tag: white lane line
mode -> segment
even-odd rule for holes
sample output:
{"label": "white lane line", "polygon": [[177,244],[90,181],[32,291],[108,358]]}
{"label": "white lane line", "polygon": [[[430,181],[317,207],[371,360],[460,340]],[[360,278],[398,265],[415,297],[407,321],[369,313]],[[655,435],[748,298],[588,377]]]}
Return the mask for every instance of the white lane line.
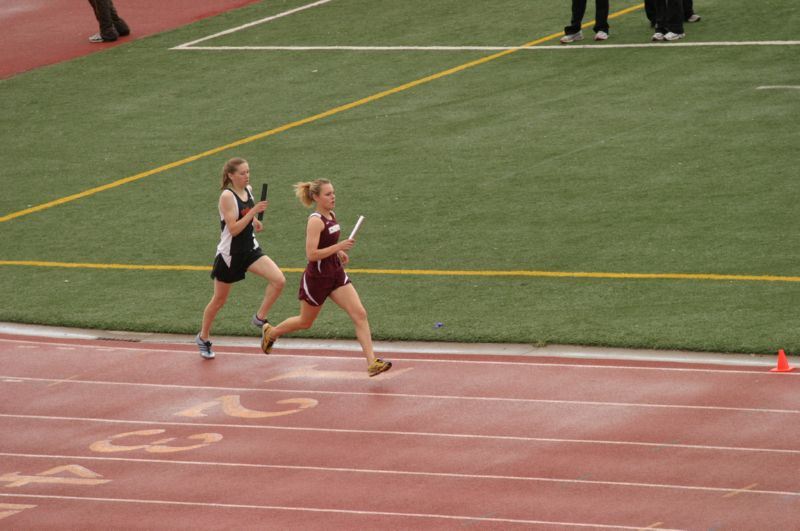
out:
{"label": "white lane line", "polygon": [[[110,498],[23,494],[8,494],[0,493],[2,497],[83,501],[175,506],[206,507],[232,509],[246,509],[341,514],[436,519],[442,519],[454,521],[465,521],[557,526],[570,527],[582,527],[627,530],[641,530],[642,526],[624,526],[593,523],[559,522],[553,521],[531,520],[485,517],[415,513],[409,513],[347,509],[258,505],[191,502],[163,500]],[[661,531],[682,531],[677,529],[664,529]]]}
{"label": "white lane line", "polygon": [[[674,372],[691,372],[725,374],[765,374],[760,370],[715,369],[682,367],[660,367],[555,363],[546,363],[519,361],[468,360],[406,358],[398,357],[393,359],[405,359],[410,362],[521,366],[587,369],[655,371]],[[121,354],[133,352],[140,354],[146,353],[179,355],[183,356],[190,355],[197,356],[197,351],[189,345],[187,340],[187,344],[171,343],[191,350],[184,350],[153,348],[149,344],[135,347],[113,347],[113,351],[117,351]],[[46,351],[47,347],[74,344],[49,342],[45,343],[29,340],[0,338],[0,343],[16,343],[18,348],[33,348],[37,346]],[[311,358],[328,359],[345,359],[350,360],[354,357],[362,358],[359,347],[358,356],[340,356],[305,354],[300,355],[286,354],[270,354],[274,358],[290,358],[307,359]],[[254,350],[253,352],[219,352],[220,356],[242,356],[263,358],[263,354]],[[662,360],[655,358],[651,359],[640,357],[636,361],[661,362],[673,362],[691,364],[691,360]],[[79,347],[87,349],[108,351],[112,347],[87,344]],[[724,365],[724,362],[701,360],[698,364]],[[395,354],[403,354],[402,349],[393,352],[391,346],[387,346],[383,351]],[[308,350],[324,350],[347,351],[347,349],[332,347]],[[800,373],[785,373],[785,377],[800,377]],[[502,354],[512,357],[525,357],[520,354]],[[765,363],[761,367],[774,366],[774,362]],[[559,357],[557,352],[546,357]],[[626,359],[623,352],[619,359]],[[618,359],[611,357],[605,357],[602,359]],[[297,347],[305,350],[307,347]],[[26,343],[33,346],[26,347]]]}
{"label": "white lane line", "polygon": [[465,479],[566,484],[597,485],[616,487],[649,488],[714,492],[729,496],[733,493],[740,494],[758,494],[800,497],[800,492],[786,491],[758,490],[753,489],[754,484],[744,488],[733,487],[716,487],[670,484],[574,479],[528,476],[517,476],[486,474],[471,474],[442,472],[410,471],[383,469],[365,469],[359,468],[243,463],[145,459],[100,457],[89,456],[44,455],[12,453],[0,453],[0,456],[20,458],[82,460],[177,465],[264,469],[321,472],[333,472],[361,474]]}
{"label": "white lane line", "polygon": [[182,50],[189,49],[195,44],[218,37],[230,34],[251,27],[265,23],[318,6],[328,3],[333,0],[321,0],[308,4],[289,10],[258,20],[233,28],[193,41],[176,46],[172,50]]}
{"label": "white lane line", "polygon": [[333,396],[378,396],[390,398],[463,401],[569,405],[630,408],[677,409],[777,414],[800,415],[800,410],[788,409],[750,408],[672,404],[659,404],[566,400],[521,398],[418,394],[398,393],[383,393],[352,391],[342,391],[298,389],[224,387],[171,384],[161,384],[141,382],[125,382],[82,380],[72,379],[76,376],[64,379],[21,377],[0,375],[0,378],[15,378],[30,382],[46,382],[52,385],[66,383],[79,385],[120,386],[167,389],[223,391],[328,395]]}
{"label": "white lane line", "polygon": [[267,430],[364,435],[373,435],[407,437],[442,438],[477,440],[556,443],[621,446],[634,446],[660,449],[683,449],[707,451],[721,451],[767,453],[794,455],[800,455],[800,450],[744,447],[736,447],[655,442],[618,441],[604,440],[551,438],[520,436],[447,433],[357,429],[304,427],[264,425],[254,425],[190,422],[181,422],[154,420],[131,420],[35,415],[0,414],[0,418],[52,421],[87,422],[99,424],[194,427],[225,429]]}
{"label": "white lane line", "polygon": [[800,85],[777,85],[773,86],[761,86],[757,87],[757,90],[800,90]]}
{"label": "white lane line", "polygon": [[193,44],[227,33],[238,31],[242,27],[173,48],[174,50],[215,51],[361,51],[365,52],[430,51],[434,52],[445,51],[505,51],[509,50],[522,51],[545,51],[586,49],[593,50],[616,49],[655,48],[666,49],[688,47],[722,47],[745,46],[787,46],[800,45],[800,41],[748,41],[700,42],[646,43],[615,44],[562,45],[518,46],[447,46],[443,45],[427,46],[389,46],[385,45],[371,46],[307,46],[297,45],[275,46],[193,46]]}

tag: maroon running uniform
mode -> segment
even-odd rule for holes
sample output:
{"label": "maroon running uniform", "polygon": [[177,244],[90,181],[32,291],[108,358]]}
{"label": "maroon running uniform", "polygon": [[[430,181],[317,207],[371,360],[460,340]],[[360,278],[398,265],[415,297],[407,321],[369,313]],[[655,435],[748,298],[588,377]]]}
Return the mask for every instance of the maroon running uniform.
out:
{"label": "maroon running uniform", "polygon": [[[309,262],[303,274],[298,298],[313,306],[320,306],[334,290],[351,282],[347,275],[337,253],[317,261]],[[317,212],[313,212],[309,217],[316,216],[323,221],[324,227],[320,235],[318,250],[335,245],[339,240],[341,229],[332,211],[330,220]]]}

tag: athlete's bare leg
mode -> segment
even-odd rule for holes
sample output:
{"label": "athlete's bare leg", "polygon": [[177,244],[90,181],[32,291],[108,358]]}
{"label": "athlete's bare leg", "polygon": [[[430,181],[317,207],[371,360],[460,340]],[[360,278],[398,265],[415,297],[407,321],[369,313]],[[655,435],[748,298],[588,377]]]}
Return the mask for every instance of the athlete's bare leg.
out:
{"label": "athlete's bare leg", "polygon": [[345,311],[354,323],[357,338],[367,359],[368,366],[375,361],[375,357],[371,333],[366,311],[355,288],[352,284],[347,284],[336,289],[330,294],[330,298]]}
{"label": "athlete's bare leg", "polygon": [[248,267],[248,271],[256,274],[264,278],[269,282],[265,292],[263,301],[256,314],[261,320],[266,319],[272,306],[280,295],[286,283],[285,277],[275,262],[267,256],[262,256],[255,262]]}
{"label": "athlete's bare leg", "polygon": [[214,292],[212,298],[205,308],[203,314],[202,326],[200,333],[200,338],[206,342],[209,338],[211,327],[217,314],[224,305],[232,288],[233,284],[219,281],[214,279]]}
{"label": "athlete's bare leg", "polygon": [[305,301],[301,300],[300,315],[295,316],[288,318],[276,326],[271,327],[269,334],[272,339],[297,330],[307,329],[311,327],[319,314],[322,308],[321,306],[313,306]]}

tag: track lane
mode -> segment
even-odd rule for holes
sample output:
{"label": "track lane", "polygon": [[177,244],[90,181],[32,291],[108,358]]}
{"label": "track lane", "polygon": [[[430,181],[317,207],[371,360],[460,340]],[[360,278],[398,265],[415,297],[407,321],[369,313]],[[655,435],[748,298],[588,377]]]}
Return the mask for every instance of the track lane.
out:
{"label": "track lane", "polygon": [[[322,510],[344,529],[359,527],[446,529],[461,525],[486,528],[612,526],[692,529],[700,521],[707,527],[744,525],[786,529],[798,514],[799,430],[789,421],[798,415],[791,376],[765,374],[753,369],[659,370],[657,364],[626,367],[510,357],[462,360],[433,355],[400,357],[395,378],[366,378],[361,357],[309,351],[266,357],[246,348],[224,353],[215,362],[204,362],[187,346],[111,342],[15,341],[0,337],[0,389],[5,399],[0,406],[0,473],[35,474],[66,464],[84,467],[114,481],[92,487],[88,496],[79,485],[0,487],[0,504],[40,504],[6,518],[46,524],[56,506],[82,520],[76,506],[95,506],[102,518],[140,521],[143,506],[169,523],[185,511],[210,513],[209,527],[251,522],[314,528]],[[740,405],[719,391],[742,397]],[[289,415],[259,416],[294,409]],[[677,404],[655,403],[667,397]]]}

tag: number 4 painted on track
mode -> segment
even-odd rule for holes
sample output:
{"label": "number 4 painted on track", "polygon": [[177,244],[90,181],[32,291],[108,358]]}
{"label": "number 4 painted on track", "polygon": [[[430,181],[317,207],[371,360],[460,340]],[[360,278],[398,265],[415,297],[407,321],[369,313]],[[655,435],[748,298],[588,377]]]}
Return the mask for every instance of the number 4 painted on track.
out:
{"label": "number 4 painted on track", "polygon": [[[34,483],[62,484],[79,485],[96,485],[106,483],[112,480],[96,479],[102,476],[86,468],[79,465],[67,465],[56,467],[36,475],[30,476],[21,475],[17,472],[9,473],[0,476],[0,482],[9,482],[7,487],[18,487]],[[61,477],[55,476],[63,472],[68,473],[77,477]]]}
{"label": "number 4 painted on track", "polygon": [[36,508],[36,505],[10,504],[0,503],[0,520],[18,513],[26,509]]}

